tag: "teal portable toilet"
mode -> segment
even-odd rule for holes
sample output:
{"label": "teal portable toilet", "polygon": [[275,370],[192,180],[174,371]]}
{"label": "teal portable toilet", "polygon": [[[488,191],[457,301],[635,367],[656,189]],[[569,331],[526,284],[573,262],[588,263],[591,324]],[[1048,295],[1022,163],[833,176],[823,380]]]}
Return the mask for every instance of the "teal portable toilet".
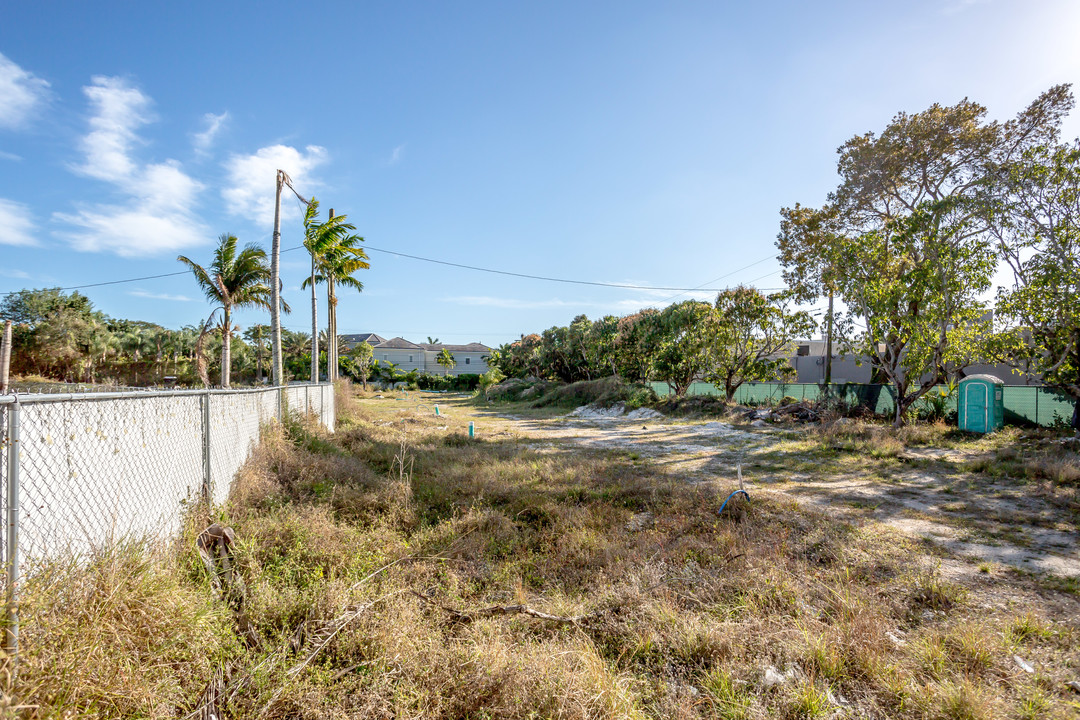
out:
{"label": "teal portable toilet", "polygon": [[972,432],[987,433],[1002,428],[1004,424],[1003,381],[998,377],[987,374],[977,374],[963,378],[959,383],[958,412],[959,429]]}

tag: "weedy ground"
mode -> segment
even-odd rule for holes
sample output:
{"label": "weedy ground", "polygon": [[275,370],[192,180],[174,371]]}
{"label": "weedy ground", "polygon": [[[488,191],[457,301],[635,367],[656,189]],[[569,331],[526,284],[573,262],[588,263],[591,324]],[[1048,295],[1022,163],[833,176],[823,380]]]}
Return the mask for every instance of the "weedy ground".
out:
{"label": "weedy ground", "polygon": [[[216,708],[228,718],[1075,718],[1080,698],[1065,683],[1080,678],[1080,603],[1069,588],[996,566],[972,577],[947,572],[948,551],[869,518],[817,509],[780,491],[757,493],[720,517],[717,510],[732,488],[732,478],[683,477],[657,458],[559,440],[534,443],[511,421],[462,399],[429,400],[386,393],[340,396],[338,431],[330,435],[303,421],[268,429],[263,444],[239,475],[229,505],[215,519],[234,527],[247,600],[238,608],[216,597],[192,541],[207,519],[193,516],[189,530],[170,547],[150,549],[135,542],[112,547],[91,558],[45,564],[30,571],[23,590],[21,656],[17,679],[6,697],[10,712],[32,717],[184,717],[197,710],[208,686],[217,689]],[[792,460],[804,454],[831,473],[869,458],[892,462],[915,439],[886,431],[784,434],[754,457],[761,472],[782,474],[784,442]],[[1017,437],[993,447],[987,467],[965,467],[964,473],[1013,476],[1035,456],[998,456],[1021,441]],[[483,615],[481,608],[517,606],[579,622],[567,622],[521,613]],[[1031,482],[1066,483],[1056,465],[1043,465]],[[964,444],[931,431],[923,445]],[[476,439],[466,433],[470,419],[480,426]]]}

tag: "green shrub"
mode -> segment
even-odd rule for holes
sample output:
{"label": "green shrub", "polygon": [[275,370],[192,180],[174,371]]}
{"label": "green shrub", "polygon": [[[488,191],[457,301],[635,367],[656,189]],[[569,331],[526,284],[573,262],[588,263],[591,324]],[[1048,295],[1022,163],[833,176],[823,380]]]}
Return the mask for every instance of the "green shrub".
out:
{"label": "green shrub", "polygon": [[628,384],[616,376],[557,385],[533,401],[533,407],[559,407],[574,408],[584,405],[595,404],[602,407],[609,407],[618,402],[637,403],[636,407],[657,401],[657,397],[650,387],[638,384]]}

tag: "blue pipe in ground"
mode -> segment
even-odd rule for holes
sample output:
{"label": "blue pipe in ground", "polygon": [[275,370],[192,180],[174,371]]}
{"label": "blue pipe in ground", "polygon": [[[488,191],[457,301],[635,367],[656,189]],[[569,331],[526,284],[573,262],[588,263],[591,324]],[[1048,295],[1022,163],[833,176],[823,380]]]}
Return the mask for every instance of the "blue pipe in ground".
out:
{"label": "blue pipe in ground", "polygon": [[740,489],[731,493],[728,497],[724,502],[717,513],[722,515],[724,509],[731,498],[740,493],[744,495],[749,502],[751,496],[744,490]]}

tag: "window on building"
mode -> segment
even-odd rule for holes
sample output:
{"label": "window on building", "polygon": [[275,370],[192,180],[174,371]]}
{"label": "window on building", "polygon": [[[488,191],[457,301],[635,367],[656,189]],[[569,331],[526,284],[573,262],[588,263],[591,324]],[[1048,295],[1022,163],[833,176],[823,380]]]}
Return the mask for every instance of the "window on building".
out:
{"label": "window on building", "polygon": [[412,363],[413,361],[413,356],[409,356],[409,363]]}
{"label": "window on building", "polygon": [[465,359],[465,363],[466,365],[470,364],[470,358],[466,357]]}

